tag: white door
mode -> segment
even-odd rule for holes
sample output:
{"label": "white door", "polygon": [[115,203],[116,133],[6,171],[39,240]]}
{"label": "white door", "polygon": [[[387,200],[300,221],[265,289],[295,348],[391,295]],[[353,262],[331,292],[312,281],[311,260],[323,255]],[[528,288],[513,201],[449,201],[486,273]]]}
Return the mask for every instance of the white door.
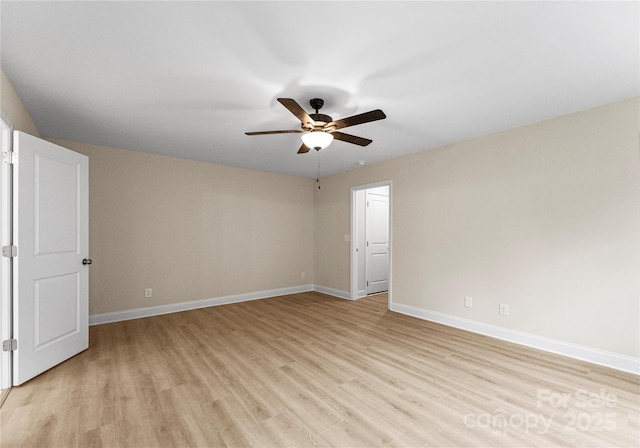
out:
{"label": "white door", "polygon": [[19,385],[65,360],[88,348],[88,265],[83,265],[83,259],[88,258],[88,158],[82,155],[16,130],[13,142],[14,150],[17,154],[17,162],[14,166],[14,243],[17,247],[17,255],[14,259],[13,328],[14,337],[17,341],[17,350],[13,352],[13,385]]}
{"label": "white door", "polygon": [[366,254],[366,290],[367,294],[372,294],[388,290],[389,260],[389,199],[388,195],[378,194],[367,190],[366,197],[366,237],[367,241]]}

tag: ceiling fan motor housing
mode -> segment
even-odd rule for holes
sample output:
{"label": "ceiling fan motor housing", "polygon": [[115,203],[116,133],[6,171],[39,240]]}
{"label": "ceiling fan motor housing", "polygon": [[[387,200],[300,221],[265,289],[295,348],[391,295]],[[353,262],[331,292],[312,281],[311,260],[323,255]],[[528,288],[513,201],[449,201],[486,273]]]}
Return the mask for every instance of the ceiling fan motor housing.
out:
{"label": "ceiling fan motor housing", "polygon": [[333,121],[331,117],[327,115],[315,113],[316,114],[309,114],[309,115],[316,123],[317,124],[322,124],[323,126]]}
{"label": "ceiling fan motor housing", "polygon": [[327,115],[318,113],[318,110],[322,108],[324,104],[324,100],[319,98],[314,98],[309,101],[311,107],[317,112],[313,114],[309,114],[309,116],[315,123],[315,127],[310,123],[301,123],[304,130],[309,131],[316,130],[318,131],[323,129],[325,125],[333,121],[331,117]]}

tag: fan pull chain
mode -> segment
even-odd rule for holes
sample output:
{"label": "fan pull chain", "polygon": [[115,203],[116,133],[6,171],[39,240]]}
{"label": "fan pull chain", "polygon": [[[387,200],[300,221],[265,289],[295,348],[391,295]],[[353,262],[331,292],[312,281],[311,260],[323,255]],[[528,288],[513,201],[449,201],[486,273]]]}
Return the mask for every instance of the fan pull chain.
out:
{"label": "fan pull chain", "polygon": [[319,150],[317,150],[317,178],[316,178],[318,189],[320,189],[319,179],[320,175],[320,157]]}

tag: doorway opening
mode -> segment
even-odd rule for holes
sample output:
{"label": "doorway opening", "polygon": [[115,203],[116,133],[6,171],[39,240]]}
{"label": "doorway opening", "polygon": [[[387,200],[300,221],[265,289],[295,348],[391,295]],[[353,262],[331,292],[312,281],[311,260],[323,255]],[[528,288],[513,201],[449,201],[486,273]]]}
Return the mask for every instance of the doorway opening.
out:
{"label": "doorway opening", "polygon": [[391,268],[392,252],[391,248],[392,222],[392,182],[389,180],[355,187],[351,187],[351,249],[350,253],[351,263],[351,286],[350,297],[352,301],[365,296],[384,292],[388,292],[388,303],[391,304]]}

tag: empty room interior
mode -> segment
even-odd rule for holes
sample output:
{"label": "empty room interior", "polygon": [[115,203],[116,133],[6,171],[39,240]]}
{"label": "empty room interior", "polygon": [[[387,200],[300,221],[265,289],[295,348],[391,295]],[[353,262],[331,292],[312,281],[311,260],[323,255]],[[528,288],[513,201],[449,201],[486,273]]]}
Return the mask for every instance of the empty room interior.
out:
{"label": "empty room interior", "polygon": [[640,10],[639,2],[181,2],[4,1],[0,2],[2,263],[0,321],[0,447],[420,447],[639,446],[640,430]]}

